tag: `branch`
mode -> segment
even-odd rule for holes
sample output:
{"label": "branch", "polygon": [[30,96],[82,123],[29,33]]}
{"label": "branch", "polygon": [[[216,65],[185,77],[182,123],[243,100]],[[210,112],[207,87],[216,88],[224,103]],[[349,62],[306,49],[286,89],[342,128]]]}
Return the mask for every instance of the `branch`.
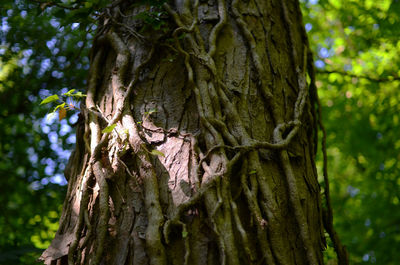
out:
{"label": "branch", "polygon": [[49,7],[55,6],[61,8],[70,10],[74,10],[79,9],[79,6],[74,7],[66,5],[63,5],[63,4],[50,1],[49,2],[45,1],[35,0],[30,0],[36,3],[40,4],[40,8],[43,10],[44,10]]}
{"label": "branch", "polygon": [[217,46],[216,43],[217,38],[220,31],[224,26],[226,24],[227,18],[227,13],[225,5],[226,4],[224,0],[219,0],[218,3],[218,10],[220,18],[220,19],[216,26],[212,28],[209,38],[209,47],[208,55],[212,58],[214,55],[216,51]]}
{"label": "branch", "polygon": [[366,79],[372,82],[389,82],[396,81],[400,80],[400,77],[389,76],[387,77],[373,77],[366,75],[359,75],[351,73],[346,71],[334,70],[317,70],[316,72],[319,74],[329,74],[336,73],[344,76],[348,76],[350,77]]}

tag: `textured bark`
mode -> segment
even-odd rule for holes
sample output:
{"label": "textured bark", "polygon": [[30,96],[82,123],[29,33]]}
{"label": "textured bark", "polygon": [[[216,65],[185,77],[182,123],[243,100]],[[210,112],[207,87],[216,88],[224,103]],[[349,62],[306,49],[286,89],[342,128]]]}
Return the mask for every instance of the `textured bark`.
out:
{"label": "textured bark", "polygon": [[[166,11],[164,30],[156,30],[134,16],[141,12],[158,11],[157,7],[138,6],[119,1],[105,11],[93,46],[87,98],[77,130],[77,144],[65,172],[69,183],[59,230],[51,245],[40,257],[48,264],[263,264],[313,264],[323,264],[322,251],[325,245],[320,191],[314,162],[316,149],[316,118],[313,99],[315,94],[306,83],[307,70],[312,62],[297,1],[222,0],[200,1],[178,0],[161,8]],[[111,132],[100,132],[111,124],[117,124]]]}

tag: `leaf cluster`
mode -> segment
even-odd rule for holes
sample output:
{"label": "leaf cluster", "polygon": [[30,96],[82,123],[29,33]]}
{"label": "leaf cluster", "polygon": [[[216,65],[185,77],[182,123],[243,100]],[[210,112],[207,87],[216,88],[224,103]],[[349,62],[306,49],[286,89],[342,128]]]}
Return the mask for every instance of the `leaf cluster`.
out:
{"label": "leaf cluster", "polygon": [[[78,110],[80,109],[76,106],[77,104],[73,101],[75,100],[79,100],[84,97],[86,97],[86,95],[79,91],[75,93],[75,89],[72,89],[67,92],[62,94],[63,97],[60,98],[57,94],[51,95],[42,100],[41,104],[39,105],[48,104],[59,100],[59,104],[54,108],[52,112],[49,113],[50,117],[53,114],[58,110],[59,112],[59,121],[60,121],[66,117],[68,109],[69,110]],[[69,99],[69,103],[68,105],[66,101]],[[68,98],[64,100],[63,99],[64,97]]]}

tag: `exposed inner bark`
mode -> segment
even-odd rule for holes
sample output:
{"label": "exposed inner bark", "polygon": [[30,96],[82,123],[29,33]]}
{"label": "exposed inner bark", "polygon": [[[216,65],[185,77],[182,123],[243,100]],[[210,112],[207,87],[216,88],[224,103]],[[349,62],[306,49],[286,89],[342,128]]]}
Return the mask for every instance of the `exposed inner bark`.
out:
{"label": "exposed inner bark", "polygon": [[[141,12],[159,12],[158,8],[117,3],[105,11],[93,48],[86,105],[82,114],[86,118],[78,125],[76,150],[72,154],[66,173],[69,183],[59,230],[53,242],[41,257],[47,264],[283,264],[323,264],[322,251],[325,245],[320,191],[314,162],[316,149],[316,116],[314,108],[315,86],[308,87],[306,77],[312,63],[297,1],[186,1],[162,5],[168,16],[165,32],[147,26],[135,16]],[[101,131],[114,123],[115,128],[110,132]]]}

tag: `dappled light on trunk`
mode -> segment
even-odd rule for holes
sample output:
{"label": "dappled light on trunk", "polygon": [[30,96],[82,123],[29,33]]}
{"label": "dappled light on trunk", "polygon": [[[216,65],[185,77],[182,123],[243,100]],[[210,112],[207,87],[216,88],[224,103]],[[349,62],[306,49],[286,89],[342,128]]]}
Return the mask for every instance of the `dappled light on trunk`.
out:
{"label": "dappled light on trunk", "polygon": [[[67,167],[68,190],[58,232],[52,244],[40,257],[48,264],[250,264],[306,264],[315,265],[322,264],[325,244],[322,203],[315,164],[317,128],[316,96],[312,60],[297,1],[218,1],[178,1],[149,8],[116,1],[101,14],[99,28],[92,47],[87,97],[81,114],[84,118],[77,126],[77,144]],[[144,15],[158,15],[162,28],[138,18]],[[333,229],[330,205],[325,226]],[[342,249],[339,240],[332,237],[336,248]],[[345,250],[338,257],[346,264]]]}

